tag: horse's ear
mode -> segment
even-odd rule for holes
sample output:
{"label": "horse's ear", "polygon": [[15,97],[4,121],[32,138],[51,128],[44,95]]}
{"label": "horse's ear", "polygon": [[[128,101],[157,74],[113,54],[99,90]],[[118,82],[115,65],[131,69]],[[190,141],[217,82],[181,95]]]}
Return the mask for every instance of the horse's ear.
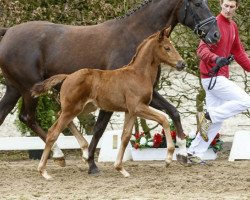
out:
{"label": "horse's ear", "polygon": [[171,24],[169,27],[164,29],[165,33],[165,36],[168,37],[170,36],[171,32]]}

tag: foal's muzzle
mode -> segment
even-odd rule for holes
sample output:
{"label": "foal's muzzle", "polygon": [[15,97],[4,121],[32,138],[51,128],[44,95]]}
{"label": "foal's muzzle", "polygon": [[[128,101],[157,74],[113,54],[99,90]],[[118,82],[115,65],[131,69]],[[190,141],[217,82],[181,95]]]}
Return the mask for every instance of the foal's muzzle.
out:
{"label": "foal's muzzle", "polygon": [[180,60],[177,62],[176,69],[179,71],[183,70],[186,66],[186,65],[185,61],[181,60]]}

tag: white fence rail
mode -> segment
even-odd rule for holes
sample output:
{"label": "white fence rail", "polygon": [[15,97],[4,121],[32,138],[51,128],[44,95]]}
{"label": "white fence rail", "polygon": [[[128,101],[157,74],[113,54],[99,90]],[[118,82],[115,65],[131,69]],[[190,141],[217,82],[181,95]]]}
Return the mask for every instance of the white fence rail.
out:
{"label": "white fence rail", "polygon": [[[0,150],[31,150],[44,149],[45,145],[45,143],[38,137],[0,137]],[[80,147],[75,137],[73,136],[66,136],[60,135],[57,141],[59,148],[64,149],[79,149]],[[90,143],[92,136],[90,135],[85,135],[84,138]],[[100,148],[101,143],[101,139],[98,144],[97,148]]]}

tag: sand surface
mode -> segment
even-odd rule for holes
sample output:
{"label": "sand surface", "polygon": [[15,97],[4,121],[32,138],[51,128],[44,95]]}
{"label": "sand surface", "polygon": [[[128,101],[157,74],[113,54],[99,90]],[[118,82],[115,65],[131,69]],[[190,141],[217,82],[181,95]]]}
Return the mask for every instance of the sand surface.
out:
{"label": "sand surface", "polygon": [[38,174],[37,170],[38,160],[30,160],[24,156],[10,157],[1,151],[2,157],[0,160],[0,199],[7,200],[17,199],[20,200],[29,200],[33,199],[46,200],[67,199],[65,200],[96,199],[148,199],[152,200],[159,199],[226,199],[240,199],[238,200],[250,199],[250,160],[245,160],[232,162],[228,162],[229,148],[225,148],[224,151],[218,154],[218,159],[214,161],[210,161],[211,166],[198,166],[184,167],[175,161],[166,169],[163,161],[148,161],[140,162],[128,161],[123,164],[131,176],[128,178],[123,178],[121,174],[114,170],[113,163],[97,163],[101,172],[97,175],[87,175],[88,165],[83,163],[79,156],[74,153],[66,156],[67,166],[62,168],[54,164],[53,160],[49,160],[47,170],[55,178],[50,181],[46,181]]}

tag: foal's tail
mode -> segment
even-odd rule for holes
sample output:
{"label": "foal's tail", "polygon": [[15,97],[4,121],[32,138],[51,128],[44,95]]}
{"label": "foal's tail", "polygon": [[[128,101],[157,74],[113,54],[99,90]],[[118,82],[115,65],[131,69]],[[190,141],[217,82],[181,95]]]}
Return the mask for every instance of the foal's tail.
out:
{"label": "foal's tail", "polygon": [[66,74],[58,74],[60,75],[56,75],[49,78],[45,80],[34,85],[31,89],[31,94],[33,97],[37,97],[44,93],[45,93],[53,87],[58,84],[64,81],[68,75]]}

